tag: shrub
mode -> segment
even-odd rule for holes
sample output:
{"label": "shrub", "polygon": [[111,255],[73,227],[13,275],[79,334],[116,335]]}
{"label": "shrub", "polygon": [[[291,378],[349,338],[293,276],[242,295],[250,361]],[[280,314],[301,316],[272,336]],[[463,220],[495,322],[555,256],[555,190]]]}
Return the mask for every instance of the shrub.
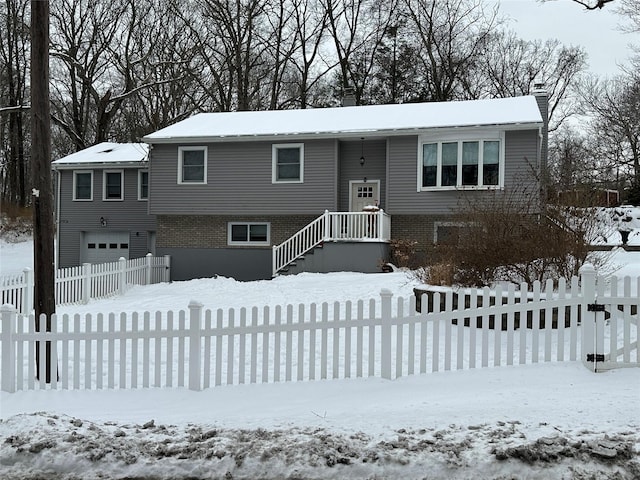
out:
{"label": "shrub", "polygon": [[578,209],[571,207],[545,206],[540,208],[537,194],[531,194],[524,189],[517,189],[508,193],[496,191],[484,200],[470,201],[455,211],[453,221],[463,226],[455,242],[437,246],[434,263],[425,269],[429,283],[440,284],[451,277],[451,284],[466,286],[485,286],[500,281],[517,283],[524,281],[531,283],[537,280],[543,282],[549,278],[569,277],[576,275],[589,254],[589,237],[595,230],[597,219],[595,213],[589,209]]}

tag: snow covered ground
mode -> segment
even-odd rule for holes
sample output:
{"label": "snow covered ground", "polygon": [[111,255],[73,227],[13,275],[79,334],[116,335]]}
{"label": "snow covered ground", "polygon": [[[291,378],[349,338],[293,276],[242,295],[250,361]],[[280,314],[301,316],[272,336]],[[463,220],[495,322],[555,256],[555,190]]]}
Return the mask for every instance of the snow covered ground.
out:
{"label": "snow covered ground", "polygon": [[[570,362],[460,371],[414,376],[395,380],[363,379],[220,387],[194,392],[182,388],[90,391],[23,391],[12,394],[0,393],[0,479],[206,479],[352,479],[457,479],[476,478],[507,479],[640,479],[640,368],[593,374],[580,364]],[[133,288],[122,297],[59,309],[60,313],[143,310],[184,308],[192,298],[211,308],[370,298],[386,287],[399,296],[410,296],[414,281],[402,273],[372,274],[337,273],[333,274],[305,274],[268,281],[245,283],[223,278]],[[0,274],[21,270],[31,262],[31,242],[0,244]],[[617,275],[640,275],[640,254],[616,250],[609,261],[617,266]]]}

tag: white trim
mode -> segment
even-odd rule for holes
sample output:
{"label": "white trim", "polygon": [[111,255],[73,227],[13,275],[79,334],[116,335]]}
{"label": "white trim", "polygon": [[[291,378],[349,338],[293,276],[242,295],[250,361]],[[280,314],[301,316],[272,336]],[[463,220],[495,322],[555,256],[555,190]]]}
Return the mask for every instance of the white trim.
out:
{"label": "white trim", "polygon": [[[270,237],[270,222],[252,222],[234,221],[227,223],[227,244],[230,246],[271,246]],[[250,241],[249,228],[253,225],[266,225],[267,229],[267,238],[266,242]],[[247,241],[232,241],[232,226],[239,225],[247,226]]]}
{"label": "white trim", "polygon": [[[72,197],[73,201],[86,202],[93,201],[94,182],[93,181],[93,170],[73,170],[73,186]],[[84,199],[80,199],[76,197],[76,175],[80,173],[82,174],[86,173],[90,174],[91,178],[90,187],[91,185],[90,198]]]}
{"label": "white trim", "polygon": [[[148,201],[149,197],[149,180],[150,178],[148,169],[140,169],[139,168],[137,177],[138,183],[137,187],[138,185],[137,191],[138,189],[138,201]],[[143,173],[147,173],[147,197],[145,198],[142,197],[142,175]]]}
{"label": "white trim", "polygon": [[[207,184],[207,180],[208,150],[207,146],[192,146],[178,146],[178,162],[177,183],[184,185],[200,185]],[[183,151],[203,151],[203,181],[183,181],[182,175],[183,171]]]}
{"label": "white trim", "polygon": [[[102,201],[124,201],[124,170],[106,169],[108,170],[103,170]],[[107,186],[106,177],[108,173],[120,173],[120,198],[107,198],[106,194],[107,192]]]}
{"label": "white trim", "polygon": [[[435,133],[420,135],[417,142],[418,157],[417,162],[417,174],[416,183],[418,192],[433,191],[478,190],[498,190],[504,188],[505,176],[505,131],[477,130],[478,131],[443,132],[439,135]],[[499,141],[498,185],[462,185],[462,145],[466,142],[478,142],[478,183],[483,182],[483,145],[485,141]],[[458,142],[457,161],[457,172],[456,185],[446,186],[440,185],[442,178],[442,143]],[[436,186],[423,186],[423,144],[435,143],[437,147]]]}
{"label": "white trim", "polygon": [[[279,184],[304,183],[304,143],[282,143],[278,144],[272,144],[272,184]],[[282,148],[299,148],[300,166],[300,172],[299,179],[293,180],[281,180],[277,179],[277,151]]]}
{"label": "white trim", "polygon": [[[354,211],[352,210],[353,188],[354,184],[359,184],[372,183],[377,185],[378,193],[378,197],[381,192],[381,181],[377,179],[375,180],[371,180],[367,179],[367,181],[361,180],[349,180],[349,212]],[[373,199],[378,201],[380,205],[380,199]]]}

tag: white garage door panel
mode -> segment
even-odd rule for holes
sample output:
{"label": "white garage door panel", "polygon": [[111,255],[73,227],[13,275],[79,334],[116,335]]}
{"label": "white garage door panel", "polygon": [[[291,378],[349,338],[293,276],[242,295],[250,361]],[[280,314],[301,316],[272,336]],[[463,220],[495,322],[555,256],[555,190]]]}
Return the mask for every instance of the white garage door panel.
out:
{"label": "white garage door panel", "polygon": [[84,232],[81,247],[81,262],[95,264],[116,261],[122,257],[129,259],[129,232]]}

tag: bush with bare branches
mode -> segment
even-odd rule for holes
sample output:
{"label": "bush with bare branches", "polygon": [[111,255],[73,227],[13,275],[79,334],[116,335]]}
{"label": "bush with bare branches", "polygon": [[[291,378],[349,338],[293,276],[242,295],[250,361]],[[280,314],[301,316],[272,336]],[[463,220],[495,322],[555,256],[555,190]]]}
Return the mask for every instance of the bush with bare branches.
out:
{"label": "bush with bare branches", "polygon": [[[540,206],[537,195],[523,187],[508,192],[497,191],[481,200],[470,201],[455,210],[452,221],[460,227],[456,241],[450,244],[436,245],[432,256],[433,264],[428,266],[419,275],[425,283],[442,284],[450,277],[451,284],[463,286],[483,286],[502,281],[517,283],[524,281],[529,282],[574,276],[590,254],[590,240],[596,230],[598,219],[593,210],[550,205]],[[598,259],[593,257],[592,262],[598,263]]]}

